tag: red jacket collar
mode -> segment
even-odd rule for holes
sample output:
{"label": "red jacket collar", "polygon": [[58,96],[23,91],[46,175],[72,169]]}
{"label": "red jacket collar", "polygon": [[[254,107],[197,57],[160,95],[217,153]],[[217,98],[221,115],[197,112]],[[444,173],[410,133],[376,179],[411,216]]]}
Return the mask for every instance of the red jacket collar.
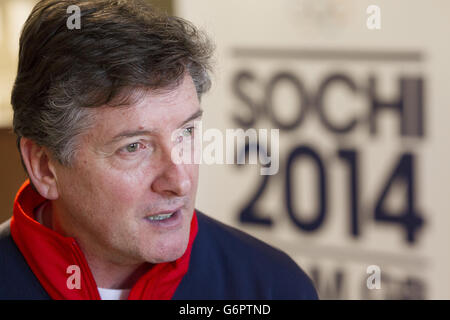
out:
{"label": "red jacket collar", "polygon": [[[96,283],[93,277],[86,260],[75,239],[70,237],[64,237],[34,220],[34,209],[47,200],[33,190],[28,179],[18,191],[14,203],[13,216],[11,222],[11,234],[16,244],[33,272],[43,287],[52,299],[81,299],[96,300],[100,299]],[[191,251],[198,229],[197,217],[194,209],[188,246],[183,256],[172,262],[156,264],[138,280],[131,290],[128,299],[157,299],[164,300],[171,299],[181,280],[188,270]],[[72,272],[66,272],[71,264],[80,267],[81,289],[69,289],[68,282]]]}

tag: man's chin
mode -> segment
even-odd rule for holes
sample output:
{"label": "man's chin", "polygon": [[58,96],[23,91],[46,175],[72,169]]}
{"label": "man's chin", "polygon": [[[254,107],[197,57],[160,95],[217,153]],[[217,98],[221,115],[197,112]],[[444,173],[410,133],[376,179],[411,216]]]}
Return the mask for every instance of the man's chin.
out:
{"label": "man's chin", "polygon": [[144,256],[145,261],[154,264],[160,263],[171,262],[176,260],[182,257],[186,250],[188,245],[188,241],[180,241],[178,242],[173,242],[169,244],[166,244],[157,248],[149,248],[146,252]]}

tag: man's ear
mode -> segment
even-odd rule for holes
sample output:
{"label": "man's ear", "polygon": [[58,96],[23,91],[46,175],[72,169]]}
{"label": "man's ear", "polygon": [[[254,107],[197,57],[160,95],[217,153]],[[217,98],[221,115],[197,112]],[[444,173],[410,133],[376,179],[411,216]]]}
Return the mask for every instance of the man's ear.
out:
{"label": "man's ear", "polygon": [[36,188],[40,195],[50,200],[56,200],[59,195],[57,188],[57,181],[56,172],[53,160],[47,148],[40,146],[33,141],[24,137],[22,137],[20,141],[20,149],[23,161],[27,169],[28,175],[33,184]]}

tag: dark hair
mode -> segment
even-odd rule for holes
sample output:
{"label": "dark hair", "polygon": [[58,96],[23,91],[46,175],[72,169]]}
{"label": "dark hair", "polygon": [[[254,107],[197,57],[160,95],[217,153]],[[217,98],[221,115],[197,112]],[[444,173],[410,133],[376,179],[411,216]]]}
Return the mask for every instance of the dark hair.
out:
{"label": "dark hair", "polygon": [[[20,39],[19,63],[17,77],[13,88],[11,100],[14,111],[13,127],[19,142],[21,137],[27,137],[42,146],[46,146],[61,164],[70,165],[77,146],[76,137],[90,126],[90,108],[107,104],[111,105],[122,104],[129,100],[136,89],[156,90],[176,88],[187,72],[191,75],[199,97],[210,88],[210,63],[213,47],[209,39],[186,20],[157,12],[144,1],[134,0],[41,0],[33,9],[24,26]],[[67,21],[71,14],[66,11],[72,5],[78,6],[81,11],[81,28],[72,30],[67,27]]]}

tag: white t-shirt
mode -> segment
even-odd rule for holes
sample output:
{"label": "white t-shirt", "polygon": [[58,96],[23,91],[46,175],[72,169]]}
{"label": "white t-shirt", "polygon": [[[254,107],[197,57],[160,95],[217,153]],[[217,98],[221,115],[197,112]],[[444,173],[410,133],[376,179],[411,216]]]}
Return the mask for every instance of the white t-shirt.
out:
{"label": "white t-shirt", "polygon": [[102,300],[127,300],[128,296],[130,292],[130,289],[111,289],[99,288],[98,286],[98,290]]}
{"label": "white t-shirt", "polygon": [[[98,286],[98,289],[100,296],[102,300],[126,300],[131,290],[132,289],[115,289],[99,288]],[[43,215],[44,209],[49,202],[45,200],[45,202],[35,209],[35,213],[36,221],[40,223],[41,224],[43,224]]]}

